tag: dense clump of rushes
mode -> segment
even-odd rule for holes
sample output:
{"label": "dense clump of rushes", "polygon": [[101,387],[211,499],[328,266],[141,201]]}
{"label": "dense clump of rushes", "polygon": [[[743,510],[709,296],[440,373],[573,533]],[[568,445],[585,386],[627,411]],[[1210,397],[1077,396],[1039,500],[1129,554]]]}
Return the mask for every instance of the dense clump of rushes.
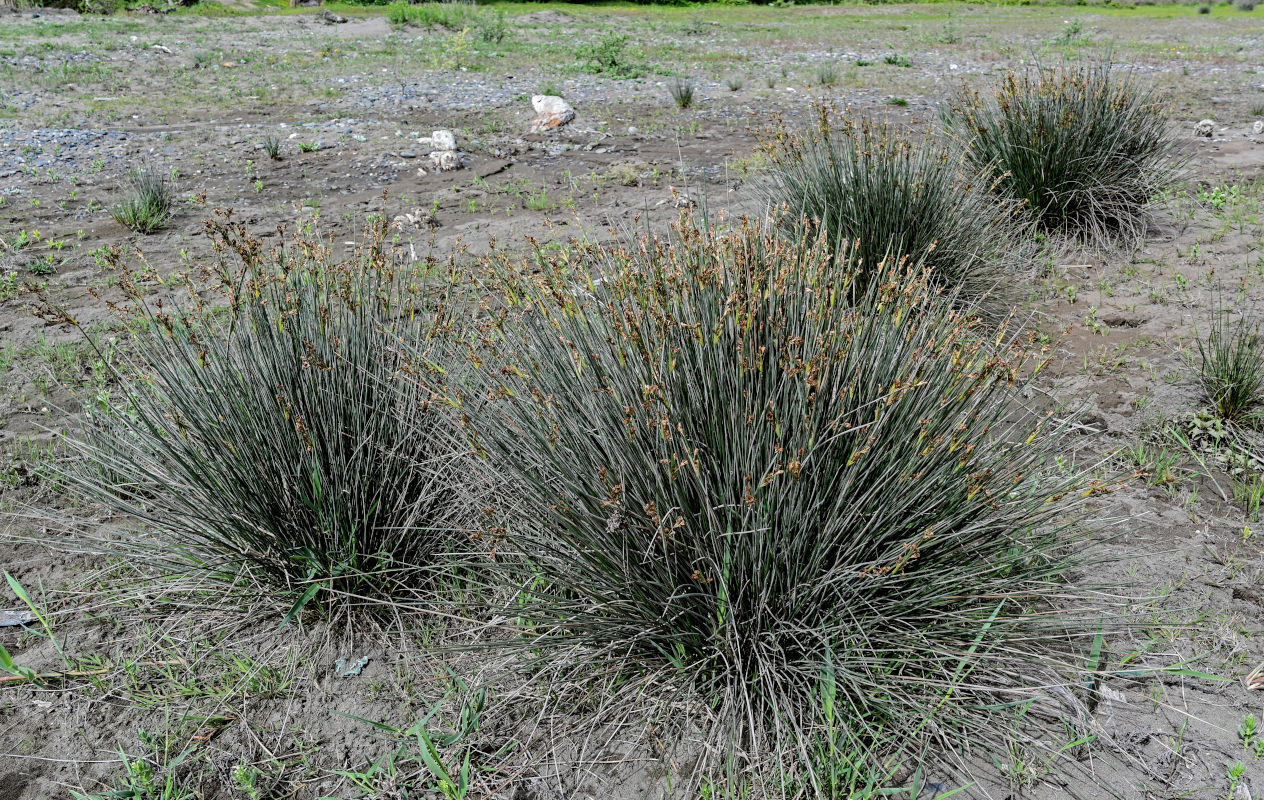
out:
{"label": "dense clump of rushes", "polygon": [[805,217],[831,241],[850,241],[849,252],[870,271],[889,254],[919,259],[936,280],[953,287],[959,298],[971,302],[985,294],[1004,294],[1006,283],[1028,266],[1020,222],[1011,204],[999,203],[982,177],[964,168],[960,156],[944,145],[911,136],[886,124],[864,120],[836,120],[828,109],[820,107],[815,125],[801,132],[783,128],[766,137],[762,147],[768,166],[755,174],[754,182],[767,202],[788,210],[790,219]]}
{"label": "dense clump of rushes", "polygon": [[976,169],[998,175],[997,188],[1005,198],[1023,203],[1034,221],[1047,233],[1070,236],[1097,243],[1138,237],[1148,225],[1152,200],[1171,184],[1175,171],[1176,141],[1169,128],[1165,106],[1154,90],[1108,64],[1033,69],[1006,73],[989,93],[963,89],[950,103],[946,118],[951,131],[961,140],[968,160]]}
{"label": "dense clump of rushes", "polygon": [[943,292],[920,264],[904,260],[860,265],[853,252],[836,253],[825,237],[787,237],[781,224],[744,222],[728,233],[685,221],[668,237],[649,237],[624,245],[538,252],[525,263],[494,257],[494,293],[462,405],[463,421],[488,470],[509,490],[508,529],[490,573],[518,590],[511,613],[529,633],[523,640],[544,659],[577,647],[587,677],[603,670],[653,674],[664,703],[689,696],[719,714],[720,751],[776,784],[839,797],[873,778],[873,748],[997,742],[994,710],[1045,679],[1067,623],[1058,598],[1083,532],[1075,525],[1077,503],[1095,488],[1055,466],[1063,429],[1044,415],[1017,414],[1014,400],[1042,358],[1029,337],[1006,324],[984,326],[961,296]]}
{"label": "dense clump of rushes", "polygon": [[[166,570],[203,573],[232,583],[241,579],[290,602],[396,601],[423,593],[443,564],[459,522],[454,455],[462,452],[429,389],[424,357],[450,320],[442,301],[420,288],[415,273],[399,268],[383,246],[383,225],[348,259],[338,259],[322,241],[298,236],[271,249],[236,225],[209,222],[219,258],[207,275],[166,278],[167,300],[154,299],[155,275],[140,286],[114,253],[117,277],[130,302],[119,310],[134,333],[118,349],[128,356],[115,373],[124,401],[91,404],[82,430],[69,434],[71,458],[61,467],[66,481],[83,495],[130,520],[129,533],[103,543],[109,552],[131,553]],[[402,342],[414,353],[407,361],[399,353]]]}

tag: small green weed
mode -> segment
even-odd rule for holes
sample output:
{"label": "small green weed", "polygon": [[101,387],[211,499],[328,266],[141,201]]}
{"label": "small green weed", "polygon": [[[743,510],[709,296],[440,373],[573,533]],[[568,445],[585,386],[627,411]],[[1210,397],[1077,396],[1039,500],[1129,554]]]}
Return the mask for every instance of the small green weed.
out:
{"label": "small green weed", "polygon": [[18,273],[14,271],[11,271],[6,274],[0,275],[0,302],[11,299],[17,296],[19,290]]}
{"label": "small green weed", "polygon": [[1217,210],[1222,210],[1228,205],[1236,203],[1241,199],[1241,191],[1239,185],[1232,185],[1227,187],[1221,186],[1211,187],[1201,190],[1196,197],[1199,202]]}
{"label": "small green weed", "polygon": [[1253,713],[1247,713],[1238,731],[1239,736],[1242,740],[1244,748],[1253,753],[1256,759],[1264,755],[1264,739],[1257,719]]}

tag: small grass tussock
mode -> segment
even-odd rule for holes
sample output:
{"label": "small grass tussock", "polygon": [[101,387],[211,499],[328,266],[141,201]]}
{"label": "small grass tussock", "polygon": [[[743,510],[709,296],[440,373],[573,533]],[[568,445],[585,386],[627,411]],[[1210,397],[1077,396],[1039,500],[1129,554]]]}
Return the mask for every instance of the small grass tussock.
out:
{"label": "small grass tussock", "polygon": [[827,88],[832,87],[836,84],[839,78],[839,71],[837,65],[832,62],[825,62],[817,65],[814,76],[816,85]]}
{"label": "small grass tussock", "polygon": [[1025,203],[1036,223],[1046,232],[1071,236],[1095,243],[1136,239],[1148,225],[1151,199],[1170,186],[1176,170],[1176,142],[1168,128],[1167,111],[1154,90],[1142,85],[1128,73],[1109,64],[1034,69],[1007,73],[988,97],[973,90],[961,90],[950,103],[946,117],[975,169],[997,175],[997,187],[1004,196]]}
{"label": "small grass tussock", "polygon": [[1264,403],[1264,337],[1259,316],[1246,313],[1234,317],[1219,303],[1211,315],[1206,335],[1197,337],[1197,361],[1193,364],[1202,393],[1220,419],[1231,422],[1254,423],[1261,420],[1260,408]]}
{"label": "small grass tussock", "polygon": [[1106,490],[1056,466],[1063,427],[1040,414],[1015,422],[1013,402],[1042,357],[1027,334],[984,326],[906,260],[864,266],[811,236],[785,237],[778,223],[744,222],[728,233],[685,220],[670,237],[647,237],[625,244],[491,259],[495,294],[462,404],[462,419],[489,472],[505,487],[507,530],[488,574],[514,589],[523,647],[550,664],[577,651],[588,681],[594,668],[642,676],[675,715],[687,698],[714,712],[717,760],[700,766],[696,776],[737,769],[814,796],[845,797],[890,775],[873,760],[875,749],[996,744],[1002,732],[992,713],[1052,676],[1054,631],[1076,626],[1058,610],[1063,580],[1085,532],[1071,524],[1083,497]]}
{"label": "small grass tussock", "polygon": [[[353,258],[338,261],[320,241],[295,237],[270,251],[236,224],[208,222],[219,258],[216,274],[167,280],[192,299],[148,302],[116,250],[109,255],[118,283],[132,301],[119,311],[135,334],[121,350],[132,355],[113,374],[127,402],[90,405],[83,430],[67,435],[71,457],[57,469],[68,485],[86,498],[142,523],[145,531],[98,543],[106,552],[132,554],[171,572],[200,574],[232,583],[241,578],[296,606],[391,600],[423,594],[443,569],[459,517],[453,465],[461,450],[422,384],[427,367],[399,356],[401,341],[424,353],[448,319],[412,272],[397,267],[384,248],[385,224],[380,222]],[[403,381],[407,371],[422,377]]]}
{"label": "small grass tussock", "polygon": [[1013,208],[997,202],[988,185],[968,170],[949,147],[917,139],[883,123],[864,120],[836,120],[828,108],[818,107],[818,123],[800,132],[781,128],[765,135],[761,150],[768,158],[767,167],[754,175],[754,183],[768,203],[788,210],[789,218],[803,218],[832,242],[850,240],[852,254],[870,269],[890,254],[921,259],[937,280],[955,288],[961,297],[974,299],[990,292],[1002,297],[1015,274],[1028,266],[1025,248],[1020,248],[1022,221]]}
{"label": "small grass tussock", "polygon": [[269,133],[264,138],[261,144],[261,147],[270,160],[281,160],[281,142],[280,137],[273,133]]}
{"label": "small grass tussock", "polygon": [[668,89],[673,101],[678,108],[683,110],[691,107],[694,101],[696,86],[694,82],[688,78],[675,77],[668,84]]}
{"label": "small grass tussock", "polygon": [[172,205],[174,190],[166,174],[150,164],[129,169],[128,178],[128,189],[125,195],[112,209],[112,215],[116,222],[130,229],[143,234],[153,233],[166,227],[172,217]]}

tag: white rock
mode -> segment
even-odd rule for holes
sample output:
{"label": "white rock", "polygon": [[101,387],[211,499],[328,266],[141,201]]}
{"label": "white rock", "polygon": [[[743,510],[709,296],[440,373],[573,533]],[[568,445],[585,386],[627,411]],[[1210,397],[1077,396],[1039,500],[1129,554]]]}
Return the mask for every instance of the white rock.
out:
{"label": "white rock", "polygon": [[440,227],[439,219],[431,212],[424,212],[419,208],[414,210],[411,214],[407,213],[396,216],[392,222],[392,229],[404,232],[415,229],[419,229],[424,225],[434,228]]}
{"label": "white rock", "polygon": [[562,98],[557,96],[535,95],[531,100],[533,107],[537,113],[537,117],[532,126],[532,131],[537,133],[564,125],[575,119],[575,110]]}
{"label": "white rock", "polygon": [[1194,129],[1194,135],[1198,137],[1211,138],[1215,129],[1215,124],[1213,120],[1209,119],[1204,119],[1197,123]]}
{"label": "white rock", "polygon": [[1264,134],[1264,121],[1256,121],[1253,125],[1252,131],[1254,135],[1259,135]]}
{"label": "white rock", "polygon": [[456,151],[457,148],[454,134],[449,130],[435,130],[430,137],[430,145],[434,151]]}
{"label": "white rock", "polygon": [[432,169],[436,171],[448,171],[458,169],[461,165],[458,153],[454,150],[437,150],[430,153],[430,164]]}

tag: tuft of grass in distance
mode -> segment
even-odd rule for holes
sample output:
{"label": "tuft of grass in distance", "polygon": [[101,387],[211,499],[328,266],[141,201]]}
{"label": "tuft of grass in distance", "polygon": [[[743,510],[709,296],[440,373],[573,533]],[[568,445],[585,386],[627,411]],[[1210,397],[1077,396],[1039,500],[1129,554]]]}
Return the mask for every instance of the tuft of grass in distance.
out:
{"label": "tuft of grass in distance", "polygon": [[92,501],[143,524],[144,531],[100,543],[106,552],[129,555],[172,572],[193,572],[231,583],[242,578],[295,606],[410,598],[425,590],[442,566],[457,519],[452,466],[461,449],[446,435],[440,407],[419,385],[438,365],[406,361],[398,354],[401,339],[423,354],[447,321],[384,252],[385,222],[350,260],[339,262],[319,241],[297,238],[269,251],[240,226],[216,222],[213,241],[222,257],[214,280],[184,282],[190,301],[147,302],[115,250],[110,256],[119,285],[130,297],[125,320],[136,333],[126,349],[133,358],[113,372],[126,405],[93,404],[82,431],[68,435],[67,446],[74,456],[59,468],[67,484]]}
{"label": "tuft of grass in distance", "polygon": [[730,91],[735,92],[740,91],[744,86],[744,79],[740,76],[729,76],[725,81],[725,84]]}
{"label": "tuft of grass in distance", "polygon": [[474,26],[480,41],[492,44],[498,44],[504,41],[510,34],[510,29],[507,23],[505,11],[501,8],[494,11],[485,11],[478,14],[474,20]]}
{"label": "tuft of grass in distance", "polygon": [[1013,415],[1025,378],[1040,365],[1028,335],[987,326],[906,261],[858,266],[853,253],[837,252],[817,236],[785,237],[778,223],[744,222],[726,234],[685,221],[672,236],[492,260],[497,292],[461,410],[474,444],[506,491],[507,532],[488,573],[516,590],[512,614],[523,626],[522,648],[547,663],[582,663],[585,683],[599,670],[624,676],[627,686],[654,685],[654,696],[675,710],[696,706],[714,711],[710,753],[744,752],[742,766],[721,757],[699,765],[695,777],[728,769],[767,773],[773,786],[799,785],[807,796],[847,797],[885,770],[875,755],[920,754],[926,746],[989,748],[1005,735],[997,715],[1054,675],[1056,630],[1077,629],[1058,596],[1085,534],[1072,525],[1083,497],[1101,490],[1058,466],[1065,428],[1042,415]]}
{"label": "tuft of grass in distance", "polygon": [[390,23],[397,26],[403,26],[410,22],[412,15],[410,11],[412,4],[405,2],[395,2],[388,5],[386,11],[387,18]]}
{"label": "tuft of grass in distance", "polygon": [[1079,20],[1072,20],[1067,22],[1063,30],[1053,40],[1055,44],[1065,46],[1074,44],[1085,37],[1083,23]]}
{"label": "tuft of grass in distance", "polygon": [[1107,64],[1036,69],[1005,74],[989,98],[967,88],[949,103],[948,124],[961,140],[970,163],[979,171],[994,171],[1001,195],[1024,203],[1042,231],[1078,237],[1094,243],[1136,239],[1148,225],[1150,200],[1169,186],[1175,172],[1176,142],[1169,129],[1167,111],[1153,90],[1138,83],[1131,75]]}
{"label": "tuft of grass in distance", "polygon": [[150,165],[129,169],[128,178],[128,189],[125,195],[112,209],[112,215],[116,222],[130,229],[143,234],[149,234],[166,227],[172,216],[171,210],[173,195],[173,188],[166,175]]}
{"label": "tuft of grass in distance", "polygon": [[1254,117],[1264,117],[1264,104],[1258,104],[1253,106],[1250,110],[1251,115]]}
{"label": "tuft of grass in distance", "polygon": [[681,109],[689,109],[693,104],[696,85],[691,79],[687,78],[674,77],[668,84],[669,92],[676,106]]}
{"label": "tuft of grass in distance", "polygon": [[1198,6],[1197,13],[1200,14],[1211,14],[1211,7],[1207,3],[1202,5]]}
{"label": "tuft of grass in distance", "polygon": [[791,218],[802,218],[830,242],[853,241],[852,250],[866,268],[876,267],[889,253],[922,260],[934,277],[972,300],[988,293],[1006,295],[1005,282],[1026,265],[1025,250],[1015,244],[1022,239],[1020,218],[993,197],[987,184],[966,169],[948,147],[926,139],[914,139],[894,127],[862,119],[835,121],[826,109],[819,108],[817,124],[799,133],[783,129],[766,138],[760,149],[767,157],[767,167],[752,179],[757,189],[770,204],[787,209]]}
{"label": "tuft of grass in distance", "polygon": [[839,77],[838,66],[832,62],[825,62],[817,65],[815,72],[815,80],[817,85],[825,87],[833,87],[837,82]]}
{"label": "tuft of grass in distance", "polygon": [[602,75],[619,78],[637,78],[645,73],[646,67],[632,58],[626,51],[630,36],[611,33],[604,36],[597,42],[580,47],[578,51],[580,70],[589,74]]}
{"label": "tuft of grass in distance", "polygon": [[883,62],[888,65],[898,66],[907,68],[912,66],[912,62],[910,58],[896,53],[890,53],[883,57]]}
{"label": "tuft of grass in distance", "polygon": [[888,105],[903,107],[907,107],[910,103],[907,99],[899,97],[893,97],[884,102]]}
{"label": "tuft of grass in distance", "polygon": [[1198,361],[1195,366],[1199,383],[1206,401],[1210,403],[1221,419],[1233,422],[1251,422],[1259,417],[1258,407],[1264,403],[1264,341],[1259,318],[1249,314],[1239,314],[1235,321],[1221,304],[1212,313],[1206,336],[1197,338]]}
{"label": "tuft of grass in distance", "polygon": [[397,26],[408,25],[425,28],[440,27],[453,31],[463,30],[480,21],[481,16],[472,4],[440,2],[419,3],[395,2],[389,4],[386,9],[388,21]]}
{"label": "tuft of grass in distance", "polygon": [[262,144],[262,148],[267,156],[272,160],[280,160],[281,156],[281,140],[276,134],[270,133],[265,136]]}

